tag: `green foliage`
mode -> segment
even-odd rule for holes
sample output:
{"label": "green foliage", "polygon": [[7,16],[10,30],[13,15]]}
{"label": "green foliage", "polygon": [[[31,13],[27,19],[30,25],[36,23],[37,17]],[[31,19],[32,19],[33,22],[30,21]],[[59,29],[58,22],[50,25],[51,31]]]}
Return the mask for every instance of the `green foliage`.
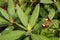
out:
{"label": "green foliage", "polygon": [[1,8],[0,7],[0,12],[2,16],[6,18],[8,20],[9,20],[9,16],[7,12],[5,11],[7,10],[5,10]]}
{"label": "green foliage", "polygon": [[7,0],[8,2],[8,10],[7,10],[10,16],[15,16],[15,9],[14,4],[12,0]]}
{"label": "green foliage", "polygon": [[2,35],[7,34],[13,30],[15,28],[13,26],[9,26],[1,33]]}
{"label": "green foliage", "polygon": [[26,28],[20,24],[16,23],[16,25],[17,25],[21,28],[25,30],[26,30]]}
{"label": "green foliage", "polygon": [[15,40],[20,37],[20,36],[24,34],[24,31],[22,31],[16,30],[18,31],[13,31],[8,34],[4,35],[3,34],[0,38],[0,40]]}
{"label": "green foliage", "polygon": [[49,9],[49,13],[48,16],[50,20],[52,20],[55,14],[55,10],[53,9]]}
{"label": "green foliage", "polygon": [[33,40],[40,40],[42,39],[38,36],[40,35],[33,34],[31,35],[32,39]]}
{"label": "green foliage", "polygon": [[58,28],[59,26],[59,21],[57,20],[52,20],[50,26],[51,27],[52,25],[52,28]]}
{"label": "green foliage", "polygon": [[29,37],[27,37],[23,40],[29,40]]}
{"label": "green foliage", "polygon": [[9,22],[4,19],[0,17],[0,22],[1,20],[0,24],[7,24]]}
{"label": "green foliage", "polygon": [[42,8],[40,8],[40,14],[43,18],[44,17],[47,15],[47,12]]}
{"label": "green foliage", "polygon": [[36,6],[31,16],[31,18],[29,22],[29,24],[32,28],[34,26],[39,14],[39,10],[40,8],[39,4],[37,5]]}
{"label": "green foliage", "polygon": [[49,4],[53,3],[52,0],[40,0],[40,3]]}
{"label": "green foliage", "polygon": [[3,6],[4,2],[4,0],[0,0],[0,6]]}
{"label": "green foliage", "polygon": [[18,5],[16,7],[17,9],[17,13],[19,17],[19,18],[25,27],[26,26],[28,25],[28,17],[27,17],[25,13],[24,15],[24,13]]}
{"label": "green foliage", "polygon": [[55,3],[59,12],[60,12],[60,4],[58,0],[56,3]]}
{"label": "green foliage", "polygon": [[60,17],[59,19],[60,16],[57,15],[60,15],[60,4],[59,6],[60,2],[59,4],[60,1],[59,0],[55,1],[57,0],[17,0],[19,1],[15,0],[7,0],[7,8],[6,6],[7,10],[3,9],[3,7],[0,7],[0,40],[60,40],[60,36],[59,38],[60,34],[59,32],[60,32],[59,28],[60,30],[60,25],[59,27],[60,23],[59,25],[60,21]]}
{"label": "green foliage", "polygon": [[29,15],[32,9],[32,4],[26,9],[25,14]]}

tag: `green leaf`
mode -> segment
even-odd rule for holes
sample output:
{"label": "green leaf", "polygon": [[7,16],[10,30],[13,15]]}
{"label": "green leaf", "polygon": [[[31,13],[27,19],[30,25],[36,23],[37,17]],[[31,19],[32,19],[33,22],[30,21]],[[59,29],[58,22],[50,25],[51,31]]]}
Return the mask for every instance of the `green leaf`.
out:
{"label": "green leaf", "polygon": [[53,3],[52,0],[40,0],[40,3],[49,4]]}
{"label": "green leaf", "polygon": [[5,27],[9,24],[0,24],[0,27]]}
{"label": "green leaf", "polygon": [[53,9],[49,9],[49,13],[48,16],[51,21],[55,15],[55,10]]}
{"label": "green leaf", "polygon": [[40,21],[35,25],[33,30],[35,31],[41,28],[42,28],[42,24],[44,23],[45,18],[41,18],[43,19]]}
{"label": "green leaf", "polygon": [[26,7],[26,3],[22,3],[24,4],[21,4],[20,8],[24,11],[25,11]]}
{"label": "green leaf", "polygon": [[20,5],[24,3],[24,0],[18,0]]}
{"label": "green leaf", "polygon": [[38,36],[40,35],[33,34],[31,36],[32,40],[40,40],[42,39]]}
{"label": "green leaf", "polygon": [[16,30],[18,31],[13,31],[5,35],[2,35],[0,38],[0,40],[15,40],[19,38],[19,37],[25,33],[25,31],[24,31]]}
{"label": "green leaf", "polygon": [[0,36],[1,38],[1,34],[0,32]]}
{"label": "green leaf", "polygon": [[31,16],[31,19],[29,20],[29,24],[32,28],[34,26],[39,15],[39,11],[40,7],[39,4],[37,5],[36,6]]}
{"label": "green leaf", "polygon": [[4,0],[0,0],[0,6],[3,6],[4,2]]}
{"label": "green leaf", "polygon": [[52,20],[49,26],[49,27],[54,28],[58,28],[59,26],[59,21],[57,20]]}
{"label": "green leaf", "polygon": [[3,31],[1,34],[4,35],[10,33],[14,28],[14,26],[9,26],[4,30]]}
{"label": "green leaf", "polygon": [[40,35],[41,40],[50,40],[48,38],[42,35]]}
{"label": "green leaf", "polygon": [[28,23],[28,17],[27,16],[17,4],[16,7],[18,16],[21,21],[23,25],[27,27]]}
{"label": "green leaf", "polygon": [[32,4],[26,9],[25,14],[29,15],[32,9]]}
{"label": "green leaf", "polygon": [[48,39],[52,40],[60,40],[59,38],[55,37],[52,37]]}
{"label": "green leaf", "polygon": [[59,12],[60,12],[60,2],[58,1],[55,3]]}
{"label": "green leaf", "polygon": [[47,35],[44,33],[48,32],[47,29],[42,29],[41,34],[42,35]]}
{"label": "green leaf", "polygon": [[15,9],[13,0],[7,0],[8,4],[8,12],[10,16],[15,16]]}
{"label": "green leaf", "polygon": [[26,28],[20,24],[16,23],[16,25],[17,25],[21,28],[25,30],[26,30]]}
{"label": "green leaf", "polygon": [[0,18],[0,24],[8,24],[8,21],[7,21],[1,17]]}
{"label": "green leaf", "polygon": [[7,10],[5,10],[1,8],[0,7],[0,11],[3,17],[4,17],[8,20],[9,20],[9,16],[7,12],[5,11]]}
{"label": "green leaf", "polygon": [[57,39],[60,40],[60,38]]}
{"label": "green leaf", "polygon": [[40,14],[42,17],[46,17],[47,13],[43,8],[40,8]]}
{"label": "green leaf", "polygon": [[29,37],[27,37],[23,40],[30,40]]}
{"label": "green leaf", "polygon": [[35,31],[42,27],[43,22],[41,21],[35,25],[33,30]]}
{"label": "green leaf", "polygon": [[44,36],[44,39],[46,37],[46,40],[49,39],[47,37],[53,37],[55,34],[54,35],[53,31],[48,30],[48,27],[47,29],[43,29],[41,32],[41,36],[40,34],[41,38]]}

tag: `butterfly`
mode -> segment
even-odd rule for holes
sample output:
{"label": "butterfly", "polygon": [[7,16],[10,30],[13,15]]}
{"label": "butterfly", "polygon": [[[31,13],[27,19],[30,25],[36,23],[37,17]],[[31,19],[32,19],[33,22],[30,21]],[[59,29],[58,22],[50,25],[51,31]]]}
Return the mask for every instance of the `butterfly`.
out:
{"label": "butterfly", "polygon": [[41,25],[45,28],[49,27],[49,25],[51,21],[49,18],[47,18],[43,21],[45,22]]}

